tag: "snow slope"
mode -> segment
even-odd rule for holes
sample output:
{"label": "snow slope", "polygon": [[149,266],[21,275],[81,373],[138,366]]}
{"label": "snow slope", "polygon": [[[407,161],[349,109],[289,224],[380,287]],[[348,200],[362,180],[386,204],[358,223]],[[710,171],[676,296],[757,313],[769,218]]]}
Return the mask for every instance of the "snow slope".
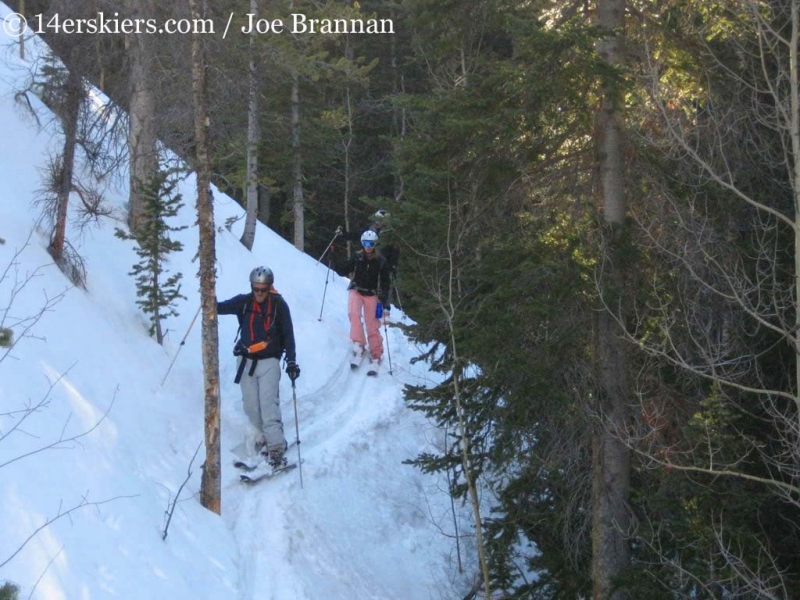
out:
{"label": "snow slope", "polygon": [[[148,336],[146,319],[136,306],[135,285],[128,273],[136,259],[131,243],[114,238],[115,227],[124,227],[125,192],[108,183],[106,194],[115,214],[81,237],[71,230],[70,239],[88,263],[88,289],[73,289],[46,253],[47,234],[34,227],[38,213],[31,203],[40,184],[39,169],[60,146],[58,130],[50,124],[41,131],[12,100],[28,65],[18,61],[8,39],[3,37],[0,53],[0,236],[0,273],[9,268],[0,284],[0,316],[6,327],[38,313],[53,298],[65,293],[0,364],[0,579],[20,585],[23,599],[147,599],[336,600],[418,600],[454,597],[469,584],[455,575],[452,516],[444,482],[401,463],[438,440],[434,427],[404,407],[402,387],[429,377],[423,366],[409,364],[418,352],[396,328],[388,330],[394,377],[385,370],[376,380],[350,371],[345,359],[348,340],[345,280],[335,276],[329,285],[322,320],[318,320],[327,269],[261,225],[251,254],[238,241],[242,221],[217,233],[218,293],[221,300],[247,290],[249,270],[262,264],[270,266],[292,312],[302,374],[296,385],[305,489],[296,470],[248,489],[238,482],[232,461],[249,428],[242,410],[231,350],[236,331],[235,317],[220,317],[223,474],[222,517],[209,513],[198,504],[202,449],[163,542],[165,510],[185,478],[191,458],[203,437],[203,396],[199,322],[193,328],[164,386],[161,382],[198,305],[194,181],[190,177],[181,187],[186,205],[176,222],[190,227],[177,235],[186,249],[171,261],[170,272],[183,272],[185,301],[180,304],[180,316],[167,322],[169,336],[163,349]],[[285,375],[280,384],[287,438],[295,439],[291,385]],[[216,224],[242,213],[234,201],[215,191]],[[25,406],[43,405],[20,423]],[[85,432],[80,439],[36,450]],[[24,543],[43,523],[55,521]],[[9,12],[0,4],[0,19]]]}

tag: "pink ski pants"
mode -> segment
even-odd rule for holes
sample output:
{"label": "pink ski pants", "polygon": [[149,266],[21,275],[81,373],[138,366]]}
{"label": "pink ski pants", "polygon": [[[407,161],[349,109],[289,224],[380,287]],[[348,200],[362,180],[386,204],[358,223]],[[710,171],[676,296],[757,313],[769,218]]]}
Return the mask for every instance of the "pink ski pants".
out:
{"label": "pink ski pants", "polygon": [[[381,358],[383,352],[382,337],[380,333],[380,321],[376,316],[376,311],[378,300],[377,296],[364,296],[355,290],[349,290],[348,315],[350,322],[350,340],[365,346],[368,340],[371,357],[376,360]],[[366,340],[361,315],[363,310],[366,327]]]}

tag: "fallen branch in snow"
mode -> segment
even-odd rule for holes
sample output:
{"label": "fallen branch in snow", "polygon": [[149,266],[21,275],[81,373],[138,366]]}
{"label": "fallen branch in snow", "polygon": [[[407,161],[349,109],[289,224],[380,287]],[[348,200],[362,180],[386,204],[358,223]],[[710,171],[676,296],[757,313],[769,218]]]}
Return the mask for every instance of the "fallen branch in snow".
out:
{"label": "fallen branch in snow", "polygon": [[[64,448],[86,436],[96,429],[106,418],[114,404],[119,388],[117,387],[108,407],[101,417],[88,429],[78,434],[66,438],[65,431],[69,423],[70,417],[65,422],[57,440],[12,458],[0,464],[0,469],[17,461],[48,450]],[[137,496],[118,496],[98,502],[88,502],[88,491],[78,504],[63,512],[60,505],[56,515],[48,519],[31,533],[15,551],[0,563],[0,569],[11,561],[39,532],[58,520],[86,506],[98,506],[122,498],[131,498]],[[51,383],[44,397],[35,404],[25,406],[22,410],[0,413],[0,416],[12,417],[16,415],[22,415],[8,431],[0,434],[0,442],[4,441],[12,432],[21,431],[20,426],[32,415],[48,407],[50,395],[55,387],[69,371],[69,369]]]}
{"label": "fallen branch in snow", "polygon": [[87,498],[88,493],[82,497],[80,502],[74,506],[62,512],[61,504],[59,506],[58,513],[53,517],[48,518],[44,523],[33,531],[12,554],[0,563],[0,569],[16,557],[29,542],[41,531],[62,518],[67,516],[80,509],[89,506],[99,506],[119,499],[139,497],[137,495],[121,496],[117,496],[104,500],[96,502],[89,502]]}
{"label": "fallen branch in snow", "polygon": [[43,397],[35,404],[28,403],[22,409],[0,413],[0,417],[6,417],[15,418],[19,415],[21,415],[13,426],[5,432],[0,431],[0,443],[15,431],[21,428],[25,421],[33,414],[39,412],[49,406],[50,396],[54,388],[69,371],[73,367],[70,367],[55,380],[51,382],[47,391]]}
{"label": "fallen branch in snow", "polygon": [[183,482],[179,488],[166,513],[166,521],[164,529],[162,533],[162,540],[166,540],[168,533],[168,529],[175,509],[182,490],[191,477],[192,475],[192,466],[203,443],[201,440],[189,464],[187,471],[187,475]]}
{"label": "fallen branch in snow", "polygon": [[[3,463],[0,463],[0,469],[12,463],[47,450],[64,448],[93,432],[104,421],[111,410],[116,399],[119,388],[118,385],[108,407],[101,417],[88,429],[76,435],[65,437],[65,431],[69,423],[71,417],[68,417],[57,440],[25,453],[10,459]],[[45,396],[40,402],[33,406],[29,406],[22,410],[23,416],[9,431],[4,434],[0,435],[0,441],[3,441],[9,434],[18,429],[22,422],[32,414],[49,404],[49,396],[55,386],[64,377],[63,373],[51,384]]]}

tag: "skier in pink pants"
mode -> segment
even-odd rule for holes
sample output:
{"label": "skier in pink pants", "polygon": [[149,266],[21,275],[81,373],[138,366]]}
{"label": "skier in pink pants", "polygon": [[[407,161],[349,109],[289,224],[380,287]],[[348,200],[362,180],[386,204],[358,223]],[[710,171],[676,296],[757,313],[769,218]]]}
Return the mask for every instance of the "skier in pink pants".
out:
{"label": "skier in pink pants", "polygon": [[[368,343],[371,362],[371,368],[367,375],[377,375],[383,352],[383,341],[380,332],[380,320],[376,315],[377,303],[381,302],[384,311],[388,312],[390,308],[389,299],[390,278],[387,262],[377,247],[377,233],[368,229],[361,236],[362,249],[351,259],[347,269],[351,282],[349,287],[348,314],[350,322],[351,358],[351,368],[355,369],[359,366],[365,353],[365,348]],[[366,327],[366,338],[364,332],[364,323]]]}

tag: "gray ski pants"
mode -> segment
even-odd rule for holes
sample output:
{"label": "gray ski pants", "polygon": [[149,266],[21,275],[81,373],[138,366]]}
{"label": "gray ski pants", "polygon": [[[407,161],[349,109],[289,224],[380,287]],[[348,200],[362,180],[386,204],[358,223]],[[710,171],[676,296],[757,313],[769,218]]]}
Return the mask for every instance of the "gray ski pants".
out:
{"label": "gray ski pants", "polygon": [[[279,383],[281,375],[279,359],[274,358],[258,359],[255,371],[251,377],[248,373],[251,367],[251,363],[246,364],[240,383],[242,392],[243,408],[251,423],[257,430],[263,434],[267,442],[267,450],[283,449],[286,443],[281,416],[279,394]],[[242,357],[238,360],[246,360]]]}

